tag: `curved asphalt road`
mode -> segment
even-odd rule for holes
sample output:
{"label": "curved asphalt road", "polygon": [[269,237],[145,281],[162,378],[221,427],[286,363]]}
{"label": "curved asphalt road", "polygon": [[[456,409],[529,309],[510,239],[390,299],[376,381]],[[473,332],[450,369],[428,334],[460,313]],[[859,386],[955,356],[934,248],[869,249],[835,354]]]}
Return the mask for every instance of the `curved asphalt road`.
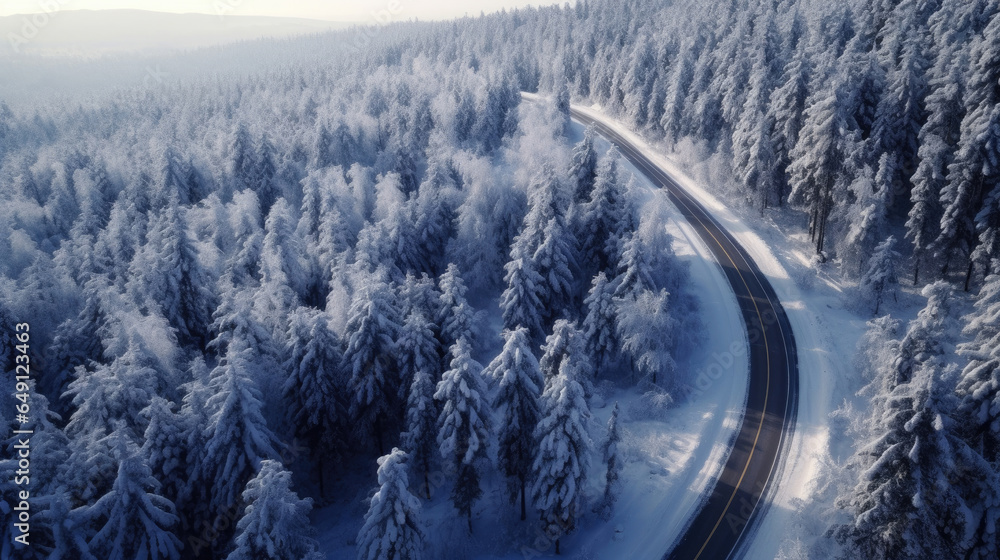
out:
{"label": "curved asphalt road", "polygon": [[722,472],[701,508],[663,560],[723,560],[735,555],[740,549],[747,529],[763,516],[767,504],[760,499],[771,483],[783,445],[789,441],[797,412],[798,371],[796,348],[790,324],[774,290],[749,255],[717,221],[669,175],[646,157],[626,139],[607,126],[573,109],[573,118],[586,125],[594,125],[599,133],[614,144],[625,157],[654,183],[662,188],[717,258],[737,298],[747,329],[750,345],[750,381],[745,415]]}

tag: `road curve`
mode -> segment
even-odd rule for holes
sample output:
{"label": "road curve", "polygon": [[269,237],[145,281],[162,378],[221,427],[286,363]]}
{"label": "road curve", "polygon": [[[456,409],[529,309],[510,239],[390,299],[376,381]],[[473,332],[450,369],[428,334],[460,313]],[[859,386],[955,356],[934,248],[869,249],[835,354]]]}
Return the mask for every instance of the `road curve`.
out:
{"label": "road curve", "polygon": [[747,330],[750,347],[750,373],[746,411],[741,425],[722,471],[698,512],[663,558],[667,560],[723,560],[738,554],[751,527],[762,517],[767,505],[762,496],[773,482],[779,455],[790,438],[797,414],[798,390],[798,370],[796,348],[791,326],[774,290],[747,252],[701,205],[664,170],[649,159],[627,139],[608,126],[573,108],[572,117],[582,124],[594,126],[598,132],[617,147],[621,154],[654,184],[661,187],[716,257],[736,296]]}

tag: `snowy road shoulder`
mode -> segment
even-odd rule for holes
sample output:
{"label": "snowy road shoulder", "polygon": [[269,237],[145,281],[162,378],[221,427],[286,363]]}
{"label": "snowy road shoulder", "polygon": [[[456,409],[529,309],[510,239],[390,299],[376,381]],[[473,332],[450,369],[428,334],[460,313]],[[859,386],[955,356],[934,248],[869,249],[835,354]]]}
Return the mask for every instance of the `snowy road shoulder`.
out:
{"label": "snowy road shoulder", "polygon": [[[668,172],[724,226],[752,257],[774,288],[791,323],[797,344],[800,376],[799,385],[799,410],[793,437],[777,466],[778,470],[766,496],[767,512],[742,550],[743,558],[777,558],[782,543],[788,539],[791,528],[802,522],[796,516],[801,502],[808,501],[829,457],[830,437],[829,418],[836,405],[839,392],[836,380],[850,377],[851,366],[844,357],[853,355],[856,338],[846,334],[859,330],[856,316],[839,308],[839,297],[823,291],[837,291],[837,286],[802,291],[788,272],[809,266],[809,256],[793,249],[776,254],[761,235],[778,234],[763,227],[752,228],[731,209],[685,174],[677,163],[596,107],[577,107],[583,113],[601,121],[639,147],[647,157]],[[832,332],[843,331],[844,336],[834,337]],[[822,316],[816,312],[823,308]]]}
{"label": "snowy road shoulder", "polygon": [[[673,249],[678,259],[689,267],[689,283],[698,299],[701,318],[705,327],[705,337],[697,354],[688,363],[681,389],[675,392],[676,403],[664,421],[629,420],[623,423],[625,434],[622,446],[628,461],[623,477],[625,484],[611,522],[585,527],[566,541],[584,557],[605,558],[658,558],[664,554],[697,511],[711,482],[717,479],[744,414],[749,372],[747,335],[734,294],[715,258],[676,208],[667,201],[664,193],[655,188],[623,158],[620,163],[631,171],[639,182],[643,213],[665,208],[668,217],[665,227],[674,240]],[[594,411],[595,421],[602,426],[610,412],[610,406]],[[631,391],[624,399],[637,400],[640,396]],[[621,402],[624,410],[630,409],[631,402]],[[610,146],[601,139],[602,150]]]}

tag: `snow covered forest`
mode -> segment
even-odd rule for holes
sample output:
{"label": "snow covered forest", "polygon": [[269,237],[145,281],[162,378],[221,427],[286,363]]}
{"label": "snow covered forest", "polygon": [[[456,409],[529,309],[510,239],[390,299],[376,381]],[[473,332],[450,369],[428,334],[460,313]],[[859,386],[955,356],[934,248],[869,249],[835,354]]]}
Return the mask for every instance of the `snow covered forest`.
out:
{"label": "snow covered forest", "polygon": [[[922,289],[927,306],[906,326],[888,316],[872,320],[858,359],[874,407],[855,413],[852,434],[858,442],[827,534],[846,558],[996,558],[1000,544],[1000,0],[764,1],[579,0],[575,5],[513,11],[441,23],[397,22],[362,38],[352,31],[244,44],[173,56],[173,64],[209,65],[231,59],[244,72],[190,77],[182,81],[0,105],[0,366],[15,370],[14,323],[30,321],[32,339],[32,545],[14,544],[14,435],[3,441],[0,557],[49,559],[324,559],[308,515],[341,479],[360,472],[371,487],[355,545],[359,559],[421,558],[428,536],[420,505],[442,489],[471,534],[488,533],[471,515],[489,485],[500,485],[518,516],[558,542],[583,517],[606,518],[621,484],[617,406],[608,427],[593,428],[589,408],[595,394],[628,386],[662,407],[687,379],[682,363],[702,329],[688,280],[655,216],[640,213],[636,185],[616,152],[597,149],[593,130],[570,141],[569,103],[595,104],[654,141],[719,165],[733,178],[736,205],[797,220],[815,248],[817,266],[827,263],[859,285],[868,312],[877,316],[903,283]],[[5,376],[0,403],[6,427],[16,431],[14,376]],[[604,496],[587,495],[585,477],[599,470]],[[522,102],[520,91],[543,93],[546,101]],[[113,65],[94,60],[95,74],[110,76]]]}

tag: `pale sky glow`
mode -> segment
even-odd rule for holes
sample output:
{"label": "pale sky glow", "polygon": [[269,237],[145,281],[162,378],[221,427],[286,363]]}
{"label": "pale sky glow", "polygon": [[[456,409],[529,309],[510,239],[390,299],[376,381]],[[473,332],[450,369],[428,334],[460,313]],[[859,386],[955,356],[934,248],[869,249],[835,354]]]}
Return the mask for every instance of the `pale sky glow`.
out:
{"label": "pale sky glow", "polygon": [[1,0],[0,5],[0,16],[35,13],[51,11],[57,7],[63,10],[135,9],[180,13],[228,14],[234,15],[292,17],[370,23],[381,21],[387,14],[391,14],[393,20],[424,19],[444,19],[495,11],[505,8],[522,7],[532,5],[547,5],[555,2],[542,0],[282,0]]}

